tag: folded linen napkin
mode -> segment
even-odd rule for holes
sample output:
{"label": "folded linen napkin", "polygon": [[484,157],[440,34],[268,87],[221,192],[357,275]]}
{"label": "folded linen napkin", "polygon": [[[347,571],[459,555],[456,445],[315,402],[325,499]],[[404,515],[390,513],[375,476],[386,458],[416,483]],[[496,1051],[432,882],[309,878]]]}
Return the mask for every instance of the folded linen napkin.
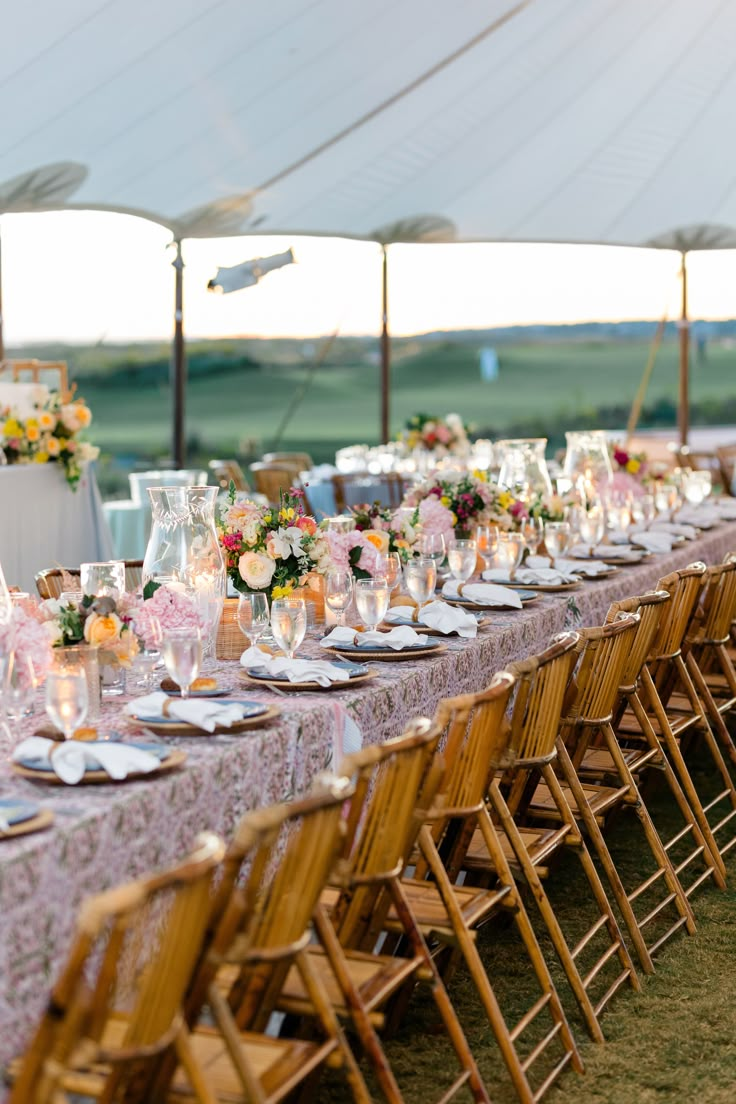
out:
{"label": "folded linen napkin", "polygon": [[676,538],[673,534],[662,531],[645,531],[632,534],[631,541],[632,545],[637,546],[654,553],[665,553],[671,551]]}
{"label": "folded linen napkin", "polygon": [[32,736],[18,743],[12,754],[12,761],[32,760],[44,763],[50,762],[56,775],[66,784],[75,785],[81,780],[87,768],[105,771],[114,780],[122,780],[132,773],[148,773],[160,767],[160,760],[150,752],[125,743],[104,741],[86,742],[71,740],[58,743],[42,737]]}
{"label": "folded linen napkin", "polygon": [[240,664],[247,669],[256,669],[265,673],[274,678],[285,679],[290,682],[314,682],[324,687],[337,682],[349,682],[350,672],[328,661],[309,659],[290,659],[284,656],[271,656],[256,647],[250,647],[241,655]]}
{"label": "folded linen napkin", "polygon": [[[532,569],[526,568],[518,568],[515,574],[514,582],[525,585],[537,585],[550,586],[579,581],[576,575],[569,571],[564,571],[555,566],[555,568],[548,567]],[[482,572],[482,579],[497,582],[509,582],[508,572],[504,569],[494,569]]]}
{"label": "folded linen napkin", "polygon": [[[721,520],[732,520],[736,519],[736,498],[730,497],[725,498],[721,497],[710,501],[706,506],[706,510],[714,512]],[[694,520],[693,524],[698,524]]]}
{"label": "folded linen napkin", "polygon": [[[567,575],[594,577],[599,574],[605,574],[611,570],[607,564],[599,561],[584,562],[579,560],[560,558],[555,561],[555,569]],[[537,556],[528,556],[526,566],[532,569],[549,568],[550,561],[547,557]]]}
{"label": "folded linen napkin", "polygon": [[157,691],[130,701],[125,707],[125,713],[139,717],[158,718],[164,716],[169,719],[181,721],[208,732],[212,733],[216,727],[230,727],[235,723],[243,719],[244,713],[242,706],[236,703],[225,704],[213,699],[184,699],[170,697],[162,691]]}
{"label": "folded linen napkin", "polygon": [[523,608],[520,594],[506,586],[489,583],[467,583],[463,585],[461,594],[456,580],[450,579],[444,585],[442,589],[443,596],[450,599],[462,598],[480,605],[513,607],[519,609]]}
{"label": "folded linen napkin", "polygon": [[[474,616],[464,610],[450,606],[446,603],[441,601],[433,601],[422,607],[418,614],[416,624],[428,627],[447,635],[454,633],[465,638],[475,638],[478,630],[478,624]],[[384,620],[388,623],[404,621],[416,611],[407,606],[398,606],[390,608]]]}
{"label": "folded linen napkin", "polygon": [[429,637],[423,634],[418,634],[408,626],[400,626],[387,633],[375,631],[358,632],[348,627],[338,627],[320,641],[322,647],[337,647],[341,645],[356,645],[360,648],[372,649],[381,648],[389,648],[396,651],[415,645],[426,646],[429,642]]}
{"label": "folded linen napkin", "polygon": [[676,520],[702,528],[709,528],[715,525],[721,520],[729,517],[727,506],[726,513],[722,515],[721,508],[707,504],[703,504],[696,506],[686,504],[677,513]]}
{"label": "folded linen napkin", "polygon": [[698,535],[697,527],[689,524],[669,521],[662,519],[655,519],[648,526],[638,525],[631,529],[631,535],[637,534],[646,530],[651,531],[661,531],[669,533],[675,536],[682,536],[689,540],[696,539]]}
{"label": "folded linen napkin", "polygon": [[609,545],[600,545],[592,549],[588,545],[580,543],[574,546],[570,551],[572,556],[585,560],[605,560],[610,558],[625,559],[630,559],[634,562],[638,562],[642,557],[642,550],[628,545],[615,546]]}

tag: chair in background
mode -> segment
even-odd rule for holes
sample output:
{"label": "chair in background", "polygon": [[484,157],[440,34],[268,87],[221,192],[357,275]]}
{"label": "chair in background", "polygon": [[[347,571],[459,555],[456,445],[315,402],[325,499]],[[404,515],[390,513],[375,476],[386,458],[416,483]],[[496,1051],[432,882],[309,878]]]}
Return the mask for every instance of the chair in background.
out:
{"label": "chair in background", "polygon": [[[35,578],[38,594],[41,599],[57,598],[66,591],[80,591],[80,568],[58,568],[46,569],[36,574]],[[137,589],[142,583],[142,576],[143,560],[123,560],[125,567],[125,580],[126,590],[131,592]]]}
{"label": "chair in background", "polygon": [[736,474],[736,444],[724,446],[720,446],[716,448],[716,455],[719,463],[720,471],[720,480],[722,484],[722,489],[724,494],[734,495],[736,491],[736,483],[734,478]]}
{"label": "chair in background", "polygon": [[59,391],[63,402],[67,402],[71,399],[74,388],[69,389],[68,374],[68,366],[66,361],[41,361],[37,359],[13,360],[0,360],[0,374],[7,372],[11,375],[13,382],[29,382],[47,385],[50,389]]}
{"label": "chair in background", "polygon": [[216,482],[224,490],[228,490],[232,481],[237,492],[248,492],[250,488],[244,471],[236,459],[218,459],[209,461],[208,468]]}
{"label": "chair in background", "polygon": [[719,450],[693,449],[688,446],[681,446],[676,451],[677,462],[680,467],[689,468],[700,471],[707,471],[711,473],[712,480],[714,487],[722,482],[724,493],[730,493],[730,483],[723,483],[722,465],[718,454]]}
{"label": "chair in background", "polygon": [[[396,472],[387,472],[374,475],[358,474],[337,474],[332,476],[336,512],[340,514],[359,502],[365,502],[367,492],[372,501],[378,501],[382,507],[395,509],[400,506],[404,491],[402,476]],[[355,487],[364,489],[357,496],[350,491]],[[369,491],[364,490],[369,483]]]}
{"label": "chair in background", "polygon": [[207,833],[199,837],[196,849],[184,862],[166,871],[89,898],[82,906],[70,955],[52,990],[46,1011],[25,1056],[11,1067],[10,1104],[57,1104],[68,1099],[67,1093],[111,1101],[151,1100],[148,1092],[162,1056],[174,1049],[186,1077],[192,1099],[201,1104],[213,1104],[215,1099],[201,1066],[192,1055],[190,1037],[182,1017],[182,1001],[198,958],[210,913],[213,878],[226,850],[217,836]]}
{"label": "chair in background", "polygon": [[293,467],[299,472],[311,470],[314,466],[311,456],[305,452],[269,452],[262,455],[262,462]]}
{"label": "chair in background", "polygon": [[250,465],[250,469],[253,474],[256,491],[265,496],[269,503],[273,505],[278,505],[281,493],[286,492],[292,487],[301,490],[304,496],[305,509],[311,513],[307,495],[302,486],[298,471],[292,467],[258,462]]}

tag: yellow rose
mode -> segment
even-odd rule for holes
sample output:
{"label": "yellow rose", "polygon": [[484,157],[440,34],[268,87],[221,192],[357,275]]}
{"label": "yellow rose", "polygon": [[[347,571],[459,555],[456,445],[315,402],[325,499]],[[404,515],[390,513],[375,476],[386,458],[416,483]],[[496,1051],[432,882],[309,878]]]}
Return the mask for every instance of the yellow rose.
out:
{"label": "yellow rose", "polygon": [[104,647],[118,640],[123,626],[120,618],[115,614],[104,615],[92,613],[87,617],[84,627],[84,636],[86,641],[93,646]]}
{"label": "yellow rose", "polygon": [[363,532],[363,537],[376,548],[379,553],[384,553],[388,552],[389,546],[389,536],[387,532],[371,529]]}
{"label": "yellow rose", "polygon": [[448,495],[443,495],[440,499],[441,504],[445,507],[449,508],[451,504],[451,499]]}
{"label": "yellow rose", "polygon": [[39,415],[38,422],[39,427],[44,430],[49,430],[55,428],[55,424],[56,420],[52,414],[48,412],[43,412]]}
{"label": "yellow rose", "polygon": [[39,464],[43,464],[49,462],[49,453],[44,451],[40,451],[35,454],[34,458],[34,462]]}
{"label": "yellow rose", "polygon": [[630,458],[624,467],[626,471],[633,475],[637,474],[641,466],[639,461],[634,458]]}
{"label": "yellow rose", "polygon": [[48,455],[52,457],[58,456],[60,451],[60,443],[58,439],[52,436],[50,436],[47,440],[45,445]]}
{"label": "yellow rose", "polygon": [[17,419],[13,418],[8,418],[4,424],[3,429],[3,435],[6,437],[17,437],[21,435],[23,431],[21,426]]}
{"label": "yellow rose", "polygon": [[26,420],[26,429],[38,429],[38,420],[32,417]]}

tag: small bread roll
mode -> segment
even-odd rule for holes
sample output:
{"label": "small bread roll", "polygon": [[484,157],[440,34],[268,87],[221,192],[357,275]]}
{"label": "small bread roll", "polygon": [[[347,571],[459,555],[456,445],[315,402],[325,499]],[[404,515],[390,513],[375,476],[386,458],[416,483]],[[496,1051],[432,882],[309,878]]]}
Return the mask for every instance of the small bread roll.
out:
{"label": "small bread roll", "polygon": [[399,595],[392,598],[390,602],[390,607],[401,606],[407,606],[416,608],[417,604],[409,595]]}
{"label": "small bread roll", "polygon": [[97,729],[93,726],[84,726],[76,729],[73,733],[72,739],[87,742],[96,741],[98,737]]}
{"label": "small bread roll", "polygon": [[215,690],[217,687],[217,681],[215,678],[201,677],[193,681],[190,688],[191,691],[206,691]]}

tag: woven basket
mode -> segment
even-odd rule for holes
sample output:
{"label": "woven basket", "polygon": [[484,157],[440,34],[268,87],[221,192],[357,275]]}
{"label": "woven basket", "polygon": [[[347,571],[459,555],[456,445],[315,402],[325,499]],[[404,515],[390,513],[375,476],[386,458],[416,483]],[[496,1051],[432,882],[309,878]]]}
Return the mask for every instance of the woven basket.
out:
{"label": "woven basket", "polygon": [[221,660],[237,660],[248,645],[239,627],[237,619],[238,598],[226,598],[216,638],[216,659]]}
{"label": "woven basket", "polygon": [[325,590],[324,577],[313,571],[306,576],[304,585],[294,590],[293,596],[303,598],[307,604],[308,624],[325,624]]}

